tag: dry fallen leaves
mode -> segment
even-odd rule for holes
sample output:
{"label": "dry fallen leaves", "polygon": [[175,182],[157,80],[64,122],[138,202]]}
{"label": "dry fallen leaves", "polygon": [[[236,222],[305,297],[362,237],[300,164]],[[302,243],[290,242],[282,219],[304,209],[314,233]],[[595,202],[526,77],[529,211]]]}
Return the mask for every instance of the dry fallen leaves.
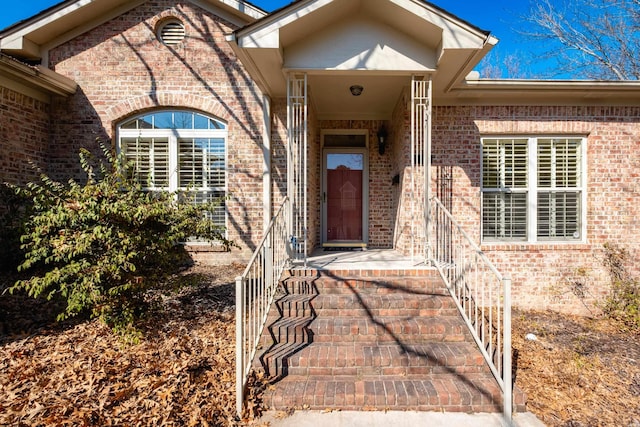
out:
{"label": "dry fallen leaves", "polygon": [[[184,277],[190,285],[173,294],[159,292],[156,296],[159,308],[145,323],[145,340],[137,346],[125,346],[101,322],[70,322],[60,325],[52,325],[50,309],[33,301],[5,295],[0,298],[0,425],[31,426],[51,425],[68,426],[228,426],[252,423],[261,412],[260,392],[265,386],[257,376],[251,377],[245,421],[236,421],[235,416],[234,363],[234,279],[241,269],[241,265],[211,268],[196,267]],[[516,383],[528,394],[528,408],[549,426],[640,426],[640,336],[620,332],[607,320],[580,318],[549,313],[518,312],[514,316],[514,347],[517,351]],[[538,341],[524,340],[526,333],[536,333]]]}
{"label": "dry fallen leaves", "polygon": [[[185,280],[190,284],[174,294],[160,292],[155,296],[159,306],[144,324],[145,338],[139,345],[126,346],[100,321],[71,322],[60,325],[23,321],[17,318],[27,315],[24,310],[8,308],[12,304],[30,304],[30,301],[8,296],[0,296],[3,315],[0,339],[0,425],[149,426],[228,426],[242,424],[235,419],[234,279],[241,271],[239,265],[212,268],[196,267],[176,280]],[[250,418],[261,413],[258,397],[254,394],[246,417]],[[16,324],[32,325],[28,330],[12,328],[12,315]]]}
{"label": "dry fallen leaves", "polygon": [[[587,427],[598,426],[640,427],[640,336],[631,332],[620,332],[616,323],[604,318],[593,319],[546,312],[515,312],[513,324],[513,344],[517,353],[516,384],[526,392],[528,399],[527,408],[548,426]],[[532,342],[524,338],[527,333],[534,333],[539,339]]]}

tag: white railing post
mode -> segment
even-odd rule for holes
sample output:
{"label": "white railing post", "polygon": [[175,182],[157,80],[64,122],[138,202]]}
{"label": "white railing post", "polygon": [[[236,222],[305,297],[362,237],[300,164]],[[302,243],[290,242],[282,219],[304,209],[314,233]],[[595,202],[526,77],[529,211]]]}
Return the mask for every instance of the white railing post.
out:
{"label": "white railing post", "polygon": [[471,239],[437,198],[433,196],[431,210],[433,222],[431,225],[435,231],[434,240],[435,249],[432,261],[446,285],[471,334],[503,393],[503,414],[505,423],[511,426],[513,411],[513,395],[511,323],[511,280],[502,276],[478,246]]}
{"label": "white railing post", "polygon": [[503,329],[504,333],[503,344],[503,371],[504,393],[504,416],[506,421],[511,425],[512,418],[513,400],[512,369],[512,356],[511,303],[511,279],[505,277],[503,280],[504,293],[503,312]]}
{"label": "white railing post", "polygon": [[245,339],[243,331],[244,325],[244,289],[242,277],[236,277],[236,293],[235,297],[236,311],[236,410],[238,417],[242,416],[244,396],[244,343]]}
{"label": "white railing post", "polygon": [[272,219],[263,237],[242,275],[236,279],[236,410],[238,417],[242,417],[245,390],[253,359],[256,354],[261,334],[267,319],[268,313],[274,298],[279,279],[284,269],[287,258],[287,235],[289,217],[287,208],[290,199],[286,196],[276,215]]}

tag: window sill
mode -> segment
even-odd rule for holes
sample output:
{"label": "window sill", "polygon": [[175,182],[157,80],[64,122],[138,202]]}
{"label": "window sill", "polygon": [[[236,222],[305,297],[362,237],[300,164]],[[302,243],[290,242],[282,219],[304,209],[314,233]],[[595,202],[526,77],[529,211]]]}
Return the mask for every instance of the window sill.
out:
{"label": "window sill", "polygon": [[585,242],[564,242],[559,241],[555,242],[484,242],[480,245],[483,252],[505,251],[511,251],[515,252],[522,251],[549,251],[558,250],[579,251],[591,249],[592,245]]}

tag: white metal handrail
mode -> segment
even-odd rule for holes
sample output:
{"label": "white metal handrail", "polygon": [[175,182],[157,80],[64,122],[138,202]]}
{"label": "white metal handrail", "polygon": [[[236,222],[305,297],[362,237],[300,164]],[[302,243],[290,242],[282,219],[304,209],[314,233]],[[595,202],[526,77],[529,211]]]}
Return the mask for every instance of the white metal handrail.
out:
{"label": "white metal handrail", "polygon": [[242,413],[246,384],[261,335],[266,322],[269,310],[273,302],[279,280],[290,258],[287,248],[288,240],[288,211],[286,207],[289,201],[287,196],[271,222],[261,242],[254,253],[243,274],[236,278],[236,409],[239,417]]}
{"label": "white metal handrail", "polygon": [[432,197],[430,210],[432,233],[430,241],[432,260],[444,281],[457,306],[499,385],[503,393],[503,408],[505,420],[510,423],[512,416],[513,397],[512,391],[511,308],[511,280],[502,276],[492,263],[455,220],[451,214],[436,197]]}

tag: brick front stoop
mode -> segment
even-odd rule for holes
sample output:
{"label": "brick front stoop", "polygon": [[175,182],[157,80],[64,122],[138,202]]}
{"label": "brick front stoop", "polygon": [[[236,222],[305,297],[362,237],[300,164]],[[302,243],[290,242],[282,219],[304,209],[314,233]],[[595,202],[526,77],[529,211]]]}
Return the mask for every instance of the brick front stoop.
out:
{"label": "brick front stoop", "polygon": [[[372,271],[336,271],[294,270],[281,284],[262,336],[254,368],[264,370],[271,383],[263,397],[266,407],[275,410],[303,409],[320,410],[399,410],[461,412],[471,413],[503,411],[500,390],[457,310],[436,270]],[[525,411],[525,395],[516,387],[514,400],[517,412]]]}

